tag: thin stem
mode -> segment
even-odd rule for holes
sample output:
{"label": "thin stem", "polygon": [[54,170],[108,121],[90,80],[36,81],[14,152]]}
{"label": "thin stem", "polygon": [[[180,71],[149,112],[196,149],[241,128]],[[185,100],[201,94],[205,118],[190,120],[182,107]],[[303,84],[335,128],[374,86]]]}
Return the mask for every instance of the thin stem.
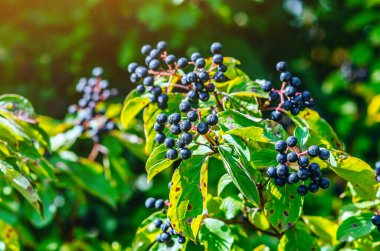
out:
{"label": "thin stem", "polygon": [[98,155],[100,150],[100,144],[96,143],[94,143],[91,151],[88,157],[89,160],[94,161]]}
{"label": "thin stem", "polygon": [[213,93],[217,102],[218,106],[221,110],[222,112],[224,110],[223,106],[216,92],[214,91]]}

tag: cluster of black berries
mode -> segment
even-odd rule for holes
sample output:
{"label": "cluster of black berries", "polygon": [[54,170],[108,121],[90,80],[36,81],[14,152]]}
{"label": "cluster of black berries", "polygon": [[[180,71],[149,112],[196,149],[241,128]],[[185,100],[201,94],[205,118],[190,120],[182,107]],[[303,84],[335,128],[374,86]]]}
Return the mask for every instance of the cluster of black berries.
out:
{"label": "cluster of black berries", "polygon": [[[309,158],[304,155],[308,155],[311,157],[318,157],[323,160],[327,160],[331,154],[327,149],[321,148],[315,145],[311,146],[304,152],[300,152],[297,147],[298,140],[293,136],[289,136],[286,141],[280,140],[275,143],[275,149],[278,153],[276,159],[279,164],[277,167],[269,167],[267,170],[267,175],[274,180],[275,185],[282,187],[287,183],[291,185],[300,181],[303,183],[297,188],[298,195],[305,196],[309,191],[313,193],[317,192],[320,188],[325,189],[329,187],[330,183],[329,179],[322,177],[320,166],[316,163],[310,163]],[[307,187],[304,183],[309,179],[312,180]]]}
{"label": "cluster of black berries", "polygon": [[314,104],[314,100],[311,96],[311,92],[307,91],[300,92],[301,82],[299,78],[292,75],[287,69],[287,63],[283,61],[277,62],[276,68],[280,73],[280,79],[282,83],[281,89],[277,90],[273,88],[273,84],[269,81],[265,81],[262,85],[262,90],[269,93],[269,97],[272,102],[281,101],[275,109],[271,114],[271,118],[275,121],[280,121],[282,117],[281,111],[290,111],[294,115],[296,115],[307,107],[312,107]]}
{"label": "cluster of black berries", "polygon": [[379,183],[380,181],[380,161],[377,161],[375,164],[375,169],[376,179]]}
{"label": "cluster of black berries", "polygon": [[[134,62],[130,63],[128,67],[131,82],[137,84],[136,90],[140,95],[147,91],[151,94],[150,99],[151,103],[157,103],[161,109],[166,109],[168,100],[168,92],[172,89],[177,89],[186,93],[189,100],[193,102],[200,100],[205,101],[209,100],[211,92],[215,92],[215,85],[212,81],[212,79],[216,82],[222,82],[226,80],[224,73],[228,68],[223,64],[222,45],[216,42],[211,45],[211,52],[213,53],[212,64],[209,68],[206,64],[206,60],[197,52],[192,54],[190,60],[182,56],[178,61],[176,56],[167,52],[167,43],[162,41],[157,44],[156,49],[149,45],[145,45],[141,48],[141,52],[145,56],[145,67]],[[160,77],[170,77],[165,88],[160,85],[155,84]],[[183,70],[189,65],[193,65],[195,69],[185,74]]]}
{"label": "cluster of black berries", "polygon": [[367,69],[363,67],[359,67],[354,64],[349,62],[346,62],[341,65],[341,72],[344,78],[351,83],[360,82],[364,82],[368,81],[369,76],[368,69]]}
{"label": "cluster of black berries", "polygon": [[157,199],[150,197],[146,199],[145,203],[145,207],[149,209],[163,209],[161,210],[165,209],[166,204],[164,200],[162,199]]}
{"label": "cluster of black berries", "polygon": [[[178,156],[182,159],[187,159],[191,157],[191,152],[188,146],[198,134],[204,135],[210,132],[210,131],[218,122],[218,118],[216,114],[212,113],[207,116],[204,123],[202,121],[201,112],[193,108],[190,102],[184,99],[179,106],[181,113],[186,113],[186,118],[183,118],[180,113],[174,113],[168,116],[163,113],[157,115],[155,125],[154,123],[154,130],[158,131],[155,137],[155,141],[160,144],[164,143],[167,148],[169,148],[166,153],[166,158],[173,160],[178,158]],[[167,129],[167,134],[170,134],[174,137],[166,137],[164,130]],[[197,131],[194,135],[190,131]],[[195,123],[199,121],[197,125]]]}
{"label": "cluster of black berries", "polygon": [[99,141],[101,135],[116,128],[116,126],[114,122],[105,116],[105,109],[98,110],[97,107],[99,103],[104,101],[118,94],[116,89],[109,89],[109,83],[101,77],[103,71],[101,67],[97,67],[92,70],[93,77],[88,79],[84,78],[80,79],[76,87],[77,92],[84,94],[81,99],[79,99],[78,103],[69,107],[68,112],[71,114],[76,114],[76,124],[81,127],[82,132],[88,132],[95,142]]}
{"label": "cluster of black berries", "polygon": [[371,220],[372,224],[374,224],[377,228],[379,232],[380,230],[380,213],[378,212],[376,212],[374,216],[372,216]]}
{"label": "cluster of black berries", "polygon": [[153,223],[155,227],[161,229],[162,232],[157,235],[156,240],[159,243],[164,243],[169,247],[173,246],[174,242],[173,237],[177,236],[176,240],[177,240],[179,244],[183,244],[186,242],[186,238],[179,234],[178,234],[174,228],[173,229],[169,220],[167,220],[164,222],[160,219],[155,219]]}

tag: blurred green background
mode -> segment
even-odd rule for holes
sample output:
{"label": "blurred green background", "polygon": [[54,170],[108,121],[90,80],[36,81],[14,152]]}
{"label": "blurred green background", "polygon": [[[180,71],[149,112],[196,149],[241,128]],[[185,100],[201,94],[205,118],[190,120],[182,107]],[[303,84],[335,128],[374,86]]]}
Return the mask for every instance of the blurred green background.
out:
{"label": "blurred green background", "polygon": [[[274,63],[280,60],[288,61],[291,71],[302,79],[305,88],[311,91],[317,102],[317,109],[335,129],[345,143],[348,152],[373,164],[380,155],[380,0],[349,0],[345,1],[325,0],[314,1],[286,0],[269,1],[259,0],[115,0],[76,0],[54,1],[0,0],[0,93],[19,93],[32,101],[38,113],[63,119],[69,105],[76,102],[79,96],[75,91],[75,85],[81,77],[88,77],[95,66],[103,66],[104,77],[110,81],[112,87],[118,87],[119,95],[115,101],[121,102],[134,86],[130,83],[126,68],[130,61],[143,61],[139,48],[146,43],[154,44],[160,40],[166,40],[170,46],[169,50],[177,55],[189,55],[197,49],[205,55],[209,55],[209,46],[214,41],[220,41],[224,47],[224,55],[235,57],[241,61],[241,68],[254,79],[269,79],[280,85]],[[137,216],[125,223],[132,231],[115,233],[119,229],[123,229],[123,219],[119,223],[119,228],[115,227],[115,220],[130,210],[130,205],[116,212],[98,205],[96,210],[98,214],[104,216],[102,238],[111,239],[118,235],[127,235],[127,241],[131,240],[136,227],[146,215],[146,210],[138,211]],[[161,188],[148,193],[155,195],[167,193],[164,182],[154,185]],[[135,173],[143,173],[143,163],[139,163]],[[144,200],[135,193],[136,203],[142,204]],[[86,225],[98,224],[85,222]]]}

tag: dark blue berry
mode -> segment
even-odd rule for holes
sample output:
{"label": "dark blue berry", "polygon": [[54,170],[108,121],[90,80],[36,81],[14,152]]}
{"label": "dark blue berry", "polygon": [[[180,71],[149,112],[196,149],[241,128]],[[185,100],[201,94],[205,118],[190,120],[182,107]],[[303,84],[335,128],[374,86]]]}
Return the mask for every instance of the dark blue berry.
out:
{"label": "dark blue berry", "polygon": [[182,148],[179,153],[180,158],[183,159],[187,159],[191,157],[191,151],[187,148]]}
{"label": "dark blue berry", "polygon": [[320,151],[319,158],[323,160],[325,160],[329,159],[330,155],[330,154],[329,150],[325,149],[326,148],[321,148]]}
{"label": "dark blue berry", "polygon": [[150,45],[144,45],[143,47],[142,45],[141,52],[143,55],[148,55],[152,49],[152,46]]}
{"label": "dark blue berry", "polygon": [[190,83],[189,81],[188,83],[187,76],[188,75],[184,74],[181,79],[181,84],[186,86],[187,85],[191,84]]}
{"label": "dark blue berry", "polygon": [[153,225],[156,227],[154,228],[160,228],[162,224],[163,223],[161,219],[156,219],[153,221]]}
{"label": "dark blue berry", "polygon": [[287,181],[288,181],[289,184],[294,184],[298,182],[299,181],[299,177],[298,177],[297,173],[291,173],[288,177]]}
{"label": "dark blue berry", "polygon": [[308,91],[303,91],[302,93],[302,97],[304,101],[309,101],[311,98],[311,93]]}
{"label": "dark blue berry", "polygon": [[304,168],[300,168],[297,172],[297,174],[300,179],[300,180],[305,181],[308,179],[309,179],[310,175],[310,173],[308,169]]}
{"label": "dark blue berry", "polygon": [[171,124],[177,124],[179,123],[181,119],[181,115],[178,113],[174,113],[170,115],[169,115],[168,119],[168,123]]}
{"label": "dark blue berry", "polygon": [[155,141],[159,144],[162,144],[165,140],[166,136],[162,133],[157,133],[155,137]]}
{"label": "dark blue berry", "polygon": [[301,84],[301,82],[299,78],[297,77],[292,77],[291,82],[290,81],[291,86],[292,86],[297,89],[300,88]]}
{"label": "dark blue berry", "polygon": [[172,160],[177,159],[178,155],[178,154],[177,150],[173,149],[168,149],[167,153],[166,151],[166,156],[167,158]]}
{"label": "dark blue berry", "polygon": [[145,91],[145,87],[144,86],[140,84],[140,86],[139,84],[136,88],[136,92],[139,94],[143,94]]}
{"label": "dark blue berry", "polygon": [[279,152],[283,152],[286,151],[287,147],[287,145],[285,141],[283,140],[278,140],[275,144],[275,150]]}
{"label": "dark blue berry", "polygon": [[215,64],[219,64],[218,65],[223,63],[223,56],[220,54],[215,54],[212,59]]}
{"label": "dark blue berry", "polygon": [[187,81],[191,83],[196,81],[197,79],[197,74],[195,72],[191,72],[186,75],[187,79]]}
{"label": "dark blue berry", "polygon": [[283,71],[280,75],[280,79],[283,83],[284,82],[290,81],[292,76],[290,72],[286,71],[284,73]]}
{"label": "dark blue berry", "polygon": [[380,215],[376,215],[372,216],[371,220],[372,224],[374,224],[376,226],[380,226]]}
{"label": "dark blue berry", "polygon": [[305,156],[300,156],[298,160],[298,162],[299,166],[305,168],[309,166],[309,158]]}
{"label": "dark blue berry", "polygon": [[181,133],[181,130],[179,125],[177,124],[172,124],[170,129],[170,133],[171,133],[175,135],[177,135]]}
{"label": "dark blue berry", "polygon": [[293,136],[289,136],[286,140],[286,144],[290,147],[294,147],[296,146],[298,142],[297,138]]}
{"label": "dark blue berry", "polygon": [[156,122],[154,125],[154,130],[158,132],[162,132],[165,128],[165,126],[166,125],[162,124]]}
{"label": "dark blue berry", "polygon": [[181,131],[182,131],[186,132],[190,130],[192,125],[191,122],[187,121],[188,120],[184,120],[180,122],[180,127]]}
{"label": "dark blue berry", "polygon": [[319,180],[319,185],[322,189],[326,189],[330,186],[330,182],[328,178],[321,178],[323,179]]}
{"label": "dark blue berry", "polygon": [[268,92],[272,90],[273,86],[271,82],[269,81],[265,81],[262,85],[261,87],[263,91]]}
{"label": "dark blue berry", "polygon": [[215,42],[212,44],[210,49],[213,54],[220,53],[222,52],[222,46],[219,42]]}
{"label": "dark blue berry", "polygon": [[169,137],[167,137],[164,141],[165,146],[168,148],[173,148],[175,144],[175,140],[173,138]]}
{"label": "dark blue berry", "polygon": [[291,110],[291,113],[294,115],[298,115],[300,111],[301,110],[297,107],[293,107]]}
{"label": "dark blue berry", "polygon": [[167,233],[165,232],[161,234],[161,240],[164,242],[169,242],[171,240],[171,236]]}
{"label": "dark blue berry", "polygon": [[186,242],[186,238],[180,235],[178,235],[178,239],[177,239],[179,244],[184,244]]}
{"label": "dark blue berry", "polygon": [[169,65],[174,64],[176,60],[176,57],[173,55],[171,54],[167,56],[165,60],[165,63]]}
{"label": "dark blue berry", "polygon": [[186,112],[190,111],[192,107],[190,102],[186,101],[182,101],[179,106],[180,111],[182,112]]}
{"label": "dark blue berry", "polygon": [[199,93],[199,98],[200,100],[205,102],[209,100],[210,96],[208,92],[204,91],[203,91]]}
{"label": "dark blue berry", "polygon": [[182,132],[181,139],[185,144],[190,144],[193,138],[191,133],[185,132],[183,134]]}
{"label": "dark blue berry", "polygon": [[213,114],[211,114],[207,116],[206,119],[206,124],[210,126],[213,126],[217,124],[218,123],[218,119],[217,115]]}
{"label": "dark blue berry", "polygon": [[270,167],[269,167],[266,172],[267,176],[271,178],[276,178],[277,176],[277,171],[276,167],[272,167],[274,166]]}
{"label": "dark blue berry", "polygon": [[134,62],[133,62],[129,64],[127,70],[128,68],[128,72],[131,73],[135,72],[135,71],[138,66],[138,64]]}
{"label": "dark blue berry", "polygon": [[189,111],[187,114],[187,118],[190,122],[194,122],[198,119],[198,115],[196,111],[192,110],[193,111]]}
{"label": "dark blue berry", "polygon": [[161,239],[161,234],[158,234],[156,237],[156,241],[159,243],[163,243],[163,241]]}
{"label": "dark blue berry", "polygon": [[193,52],[190,58],[192,59],[190,60],[194,62],[199,58],[201,58],[201,54],[197,52],[194,53]]}
{"label": "dark blue berry", "polygon": [[298,156],[296,152],[289,152],[287,155],[287,159],[288,161],[293,163],[297,161],[298,161]]}
{"label": "dark blue berry", "polygon": [[181,140],[182,139],[178,140],[176,145],[177,145],[178,148],[183,148],[187,145]]}
{"label": "dark blue berry", "polygon": [[195,62],[195,66],[198,68],[204,68],[206,64],[205,59],[200,57],[201,58],[198,58]]}
{"label": "dark blue berry", "polygon": [[157,43],[157,49],[161,51],[165,51],[167,48],[167,43],[165,41],[161,41]]}
{"label": "dark blue berry", "polygon": [[300,185],[297,189],[297,193],[301,196],[305,196],[308,192],[308,187],[305,185]]}
{"label": "dark blue berry", "polygon": [[213,92],[215,89],[215,85],[212,83],[210,83],[206,85],[205,88],[207,92]]}
{"label": "dark blue berry", "polygon": [[188,64],[188,60],[185,58],[180,58],[179,60],[178,58],[177,64],[179,68],[183,68],[187,66]]}
{"label": "dark blue berry", "polygon": [[145,207],[149,209],[153,209],[155,206],[155,202],[156,200],[154,198],[150,197],[151,198],[147,198],[145,202]]}
{"label": "dark blue berry", "polygon": [[278,153],[276,157],[277,162],[283,164],[285,164],[287,161],[287,155],[284,153]]}
{"label": "dark blue berry", "polygon": [[207,82],[210,78],[209,74],[207,72],[203,71],[201,71],[198,75],[199,79],[204,82]]}
{"label": "dark blue berry", "polygon": [[197,92],[194,90],[192,90],[187,93],[187,97],[190,101],[194,102],[198,100],[199,96]]}
{"label": "dark blue berry", "polygon": [[316,145],[314,145],[310,146],[307,150],[308,154],[312,157],[316,157],[319,156],[320,152],[320,148]]}
{"label": "dark blue berry", "polygon": [[166,223],[162,223],[161,225],[161,229],[164,233],[165,232],[170,228],[170,224],[168,224],[165,222]]}
{"label": "dark blue berry", "polygon": [[310,172],[311,173],[320,172],[320,166],[316,163],[311,163],[308,168]]}
{"label": "dark blue berry", "polygon": [[154,82],[154,80],[152,76],[148,76],[144,78],[143,81],[144,86],[152,86]]}
{"label": "dark blue berry", "polygon": [[226,72],[227,70],[227,66],[223,64],[219,64],[221,65],[218,65],[218,71],[222,72]]}
{"label": "dark blue berry", "polygon": [[195,91],[199,91],[198,92],[203,90],[204,88],[204,83],[202,82],[196,82],[193,84]]}
{"label": "dark blue berry", "polygon": [[149,64],[152,59],[152,58],[149,54],[147,57],[146,55],[145,61],[144,59],[145,65],[149,66]]}
{"label": "dark blue berry", "polygon": [[217,82],[223,82],[225,79],[224,73],[220,71],[218,71],[218,73],[217,71],[213,77],[213,79]]}
{"label": "dark blue berry", "polygon": [[168,118],[167,119],[167,115],[163,113],[159,114],[158,114],[156,118],[156,122],[162,124],[166,123]]}
{"label": "dark blue berry", "polygon": [[288,166],[284,164],[279,164],[277,167],[277,168],[276,172],[278,177],[282,178],[286,178],[288,176],[289,170]]}
{"label": "dark blue berry", "polygon": [[311,172],[310,179],[315,182],[317,182],[321,180],[322,178],[322,174],[319,170],[319,172]]}
{"label": "dark blue berry", "polygon": [[287,86],[284,91],[285,95],[288,97],[293,97],[295,94],[296,93],[296,89],[292,86]]}
{"label": "dark blue berry", "polygon": [[209,129],[207,124],[203,122],[200,122],[197,127],[197,130],[199,134],[205,134],[208,132],[208,128]]}
{"label": "dark blue berry", "polygon": [[276,110],[274,111],[272,111],[271,115],[271,119],[277,122],[281,120],[281,116],[282,118],[281,112],[280,112]]}
{"label": "dark blue berry", "polygon": [[312,181],[309,185],[308,190],[313,193],[316,193],[319,189],[319,185],[317,183],[313,182]]}
{"label": "dark blue berry", "polygon": [[160,67],[160,63],[158,59],[154,59],[150,61],[149,64],[149,69],[154,70],[158,70]]}
{"label": "dark blue berry", "polygon": [[162,94],[158,96],[158,102],[161,103],[167,103],[168,99],[168,95],[166,94]]}
{"label": "dark blue berry", "polygon": [[148,72],[146,68],[142,66],[140,66],[136,68],[135,72],[139,78],[143,78],[147,76],[148,74]]}
{"label": "dark blue berry", "polygon": [[132,73],[130,77],[130,81],[133,83],[137,83],[141,80],[140,79],[137,75],[138,74]]}
{"label": "dark blue berry", "polygon": [[286,71],[287,67],[287,63],[285,61],[281,61],[277,63],[276,67],[277,71],[282,72]]}
{"label": "dark blue berry", "polygon": [[282,187],[286,184],[286,180],[287,179],[278,177],[274,179],[274,182],[276,186]]}
{"label": "dark blue berry", "polygon": [[278,92],[274,91],[270,91],[269,96],[270,101],[276,101],[280,99],[280,96]]}
{"label": "dark blue berry", "polygon": [[155,86],[150,90],[152,91],[150,91],[153,95],[158,97],[162,92],[162,91],[161,87],[157,86]]}
{"label": "dark blue berry", "polygon": [[155,203],[155,208],[158,209],[163,209],[165,207],[165,203],[163,199],[157,199]]}

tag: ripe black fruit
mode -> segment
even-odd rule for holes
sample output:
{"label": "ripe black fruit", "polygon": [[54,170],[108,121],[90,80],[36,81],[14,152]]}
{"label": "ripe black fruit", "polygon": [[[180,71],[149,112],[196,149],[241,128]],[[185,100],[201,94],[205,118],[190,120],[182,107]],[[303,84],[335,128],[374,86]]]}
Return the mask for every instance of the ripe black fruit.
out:
{"label": "ripe black fruit", "polygon": [[287,67],[287,63],[285,61],[281,61],[277,63],[276,68],[279,72],[282,72],[286,71]]}
{"label": "ripe black fruit", "polygon": [[195,122],[198,118],[197,112],[193,110],[191,112],[190,110],[187,114],[187,119],[191,122]]}
{"label": "ripe black fruit", "polygon": [[294,147],[296,146],[298,142],[297,138],[293,136],[289,136],[286,140],[286,144],[290,147]]}
{"label": "ripe black fruit", "polygon": [[309,185],[308,190],[313,193],[316,193],[319,189],[319,185],[317,183],[313,182],[312,181]]}
{"label": "ripe black fruit", "polygon": [[149,209],[153,209],[155,206],[155,202],[156,200],[154,198],[150,197],[151,198],[147,198],[145,202],[145,207]]}
{"label": "ripe black fruit", "polygon": [[191,157],[191,151],[187,148],[183,148],[181,149],[179,154],[181,159],[187,159]]}
{"label": "ripe black fruit", "polygon": [[289,172],[288,166],[285,165],[285,164],[282,164],[278,165],[276,172],[278,177],[283,178],[287,177]]}
{"label": "ripe black fruit", "polygon": [[206,119],[206,124],[210,126],[213,126],[217,124],[218,123],[218,119],[217,115],[213,114],[211,114],[207,116]]}
{"label": "ripe black fruit", "polygon": [[162,133],[157,133],[155,137],[155,141],[159,144],[162,144],[165,140],[166,136]]}
{"label": "ripe black fruit", "polygon": [[289,152],[287,155],[287,159],[288,161],[293,163],[297,161],[298,160],[298,156],[296,152]]}
{"label": "ripe black fruit", "polygon": [[285,141],[281,140],[278,140],[275,144],[275,150],[279,152],[283,152],[287,149],[287,145],[286,145]]}
{"label": "ripe black fruit", "polygon": [[271,82],[269,81],[265,81],[261,87],[263,91],[268,92],[272,90],[273,86]]}
{"label": "ripe black fruit", "polygon": [[276,167],[272,167],[274,166],[268,168],[266,173],[268,176],[268,177],[272,178],[276,178],[277,176],[277,171]]}
{"label": "ripe black fruit", "polygon": [[308,187],[305,185],[300,185],[297,189],[297,193],[301,196],[305,196],[308,192]]}
{"label": "ripe black fruit", "polygon": [[178,155],[178,154],[177,150],[173,149],[168,149],[167,153],[166,151],[166,156],[167,158],[172,160],[177,159]]}
{"label": "ripe black fruit", "polygon": [[155,208],[158,209],[163,209],[165,207],[165,203],[163,199],[157,199],[155,203]]}
{"label": "ripe black fruit", "polygon": [[272,112],[271,115],[272,120],[276,121],[276,122],[280,121],[282,116],[281,113],[282,112],[280,112],[276,110]]}
{"label": "ripe black fruit", "polygon": [[330,152],[326,149],[322,148],[321,150],[320,148],[320,153],[319,155],[320,159],[325,160],[329,159],[330,155]]}
{"label": "ripe black fruit", "polygon": [[300,167],[306,168],[309,164],[309,158],[305,156],[300,156],[298,160],[298,163]]}
{"label": "ripe black fruit", "polygon": [[222,45],[218,42],[216,42],[212,44],[210,49],[213,54],[220,53],[222,52]]}
{"label": "ripe black fruit", "polygon": [[192,125],[191,122],[187,121],[188,120],[184,120],[180,122],[180,127],[181,131],[182,131],[186,132],[190,130]]}
{"label": "ripe black fruit", "polygon": [[164,143],[167,148],[173,148],[175,144],[175,140],[173,138],[169,137],[165,139]]}
{"label": "ripe black fruit", "polygon": [[205,134],[208,132],[208,128],[209,129],[207,124],[203,122],[200,122],[197,127],[197,130],[199,134]]}
{"label": "ripe black fruit", "polygon": [[320,148],[316,145],[313,145],[309,147],[307,151],[308,153],[311,157],[315,157],[319,156],[320,152]]}

